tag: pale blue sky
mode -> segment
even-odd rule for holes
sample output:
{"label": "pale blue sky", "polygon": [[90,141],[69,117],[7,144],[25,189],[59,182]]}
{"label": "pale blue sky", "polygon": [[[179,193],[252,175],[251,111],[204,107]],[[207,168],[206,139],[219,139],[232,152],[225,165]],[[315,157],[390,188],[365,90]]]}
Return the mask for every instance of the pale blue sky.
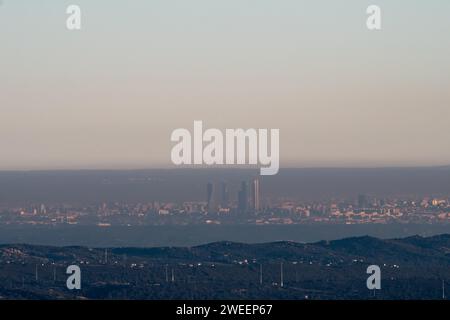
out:
{"label": "pale blue sky", "polygon": [[[193,120],[203,120],[206,126],[221,128],[280,128],[281,164],[287,166],[362,166],[450,164],[450,0],[347,1],[253,0],[179,0],[139,1],[89,0],[82,1],[40,0],[3,0],[0,13],[0,169],[125,168],[160,167],[170,164],[170,133],[175,128],[192,126]],[[79,4],[82,10],[82,31],[71,32],[65,29],[65,9],[70,4]],[[370,3],[382,7],[382,31],[371,32],[365,28],[366,8]]]}

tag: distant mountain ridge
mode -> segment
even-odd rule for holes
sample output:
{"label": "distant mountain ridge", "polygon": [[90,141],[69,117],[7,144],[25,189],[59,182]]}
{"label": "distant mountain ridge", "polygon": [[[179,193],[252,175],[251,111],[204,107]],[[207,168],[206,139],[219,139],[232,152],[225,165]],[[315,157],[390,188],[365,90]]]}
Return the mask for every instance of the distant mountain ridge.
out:
{"label": "distant mountain ridge", "polygon": [[[261,261],[277,261],[312,260],[316,261],[354,259],[364,259],[368,261],[382,260],[383,262],[410,263],[420,264],[434,262],[450,263],[450,233],[428,237],[414,236],[401,239],[390,239],[384,240],[368,236],[347,238],[339,240],[327,241],[322,241],[314,243],[300,243],[288,241],[282,241],[267,243],[249,244],[226,241],[217,242],[191,247],[161,247],[139,248],[128,247],[107,249],[111,256],[123,256],[150,259],[181,261],[204,261],[228,263],[239,260],[250,259]],[[87,260],[91,259],[95,260],[99,256],[103,255],[105,248],[69,247],[61,247],[41,246],[22,244],[14,244],[10,245],[0,245],[0,257],[14,252],[30,258],[61,261],[66,260],[82,259]]]}

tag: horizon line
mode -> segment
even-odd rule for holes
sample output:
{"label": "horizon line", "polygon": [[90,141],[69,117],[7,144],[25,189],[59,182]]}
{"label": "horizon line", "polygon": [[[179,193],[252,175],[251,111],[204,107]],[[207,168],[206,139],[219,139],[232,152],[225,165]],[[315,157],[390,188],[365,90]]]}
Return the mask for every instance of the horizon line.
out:
{"label": "horizon line", "polygon": [[[162,170],[166,171],[189,170],[259,170],[261,167],[229,166],[187,166],[185,167],[150,167],[128,168],[78,168],[36,169],[0,169],[0,173],[11,172],[9,173],[18,172],[79,172],[83,171],[87,172],[92,171],[141,171]],[[443,165],[400,165],[366,166],[290,166],[280,167],[280,170],[289,170],[326,169],[341,169],[343,170],[348,169],[352,170],[371,169],[417,169],[450,168],[450,164]]]}

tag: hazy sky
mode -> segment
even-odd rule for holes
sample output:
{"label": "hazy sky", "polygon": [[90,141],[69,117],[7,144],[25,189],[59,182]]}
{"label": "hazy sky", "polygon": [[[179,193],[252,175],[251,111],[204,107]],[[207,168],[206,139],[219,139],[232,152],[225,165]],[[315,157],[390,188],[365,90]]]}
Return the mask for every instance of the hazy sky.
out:
{"label": "hazy sky", "polygon": [[[146,168],[170,165],[171,131],[181,127],[192,129],[193,120],[203,120],[205,126],[220,128],[280,128],[281,166],[362,166],[433,165],[450,164],[450,0],[348,0],[344,1],[256,0],[163,0],[155,1],[70,0],[3,0],[0,9],[0,169]],[[378,4],[382,9],[382,30],[373,32],[366,30],[366,9],[369,4]],[[66,30],[66,6],[77,3],[82,8],[82,31]]]}

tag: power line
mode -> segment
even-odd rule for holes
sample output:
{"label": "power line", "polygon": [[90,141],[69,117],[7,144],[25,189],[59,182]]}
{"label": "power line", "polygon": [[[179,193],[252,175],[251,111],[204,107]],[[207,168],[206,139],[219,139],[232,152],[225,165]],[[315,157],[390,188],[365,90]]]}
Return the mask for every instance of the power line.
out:
{"label": "power line", "polygon": [[37,283],[38,281],[38,266],[36,263],[35,268],[35,279]]}
{"label": "power line", "polygon": [[263,281],[263,273],[262,264],[260,264],[259,280],[260,285],[262,285]]}
{"label": "power line", "polygon": [[168,266],[166,264],[165,267],[165,278],[166,282],[169,282],[168,270]]}
{"label": "power line", "polygon": [[283,262],[281,262],[280,267],[280,286],[283,287],[284,287],[283,270]]}

